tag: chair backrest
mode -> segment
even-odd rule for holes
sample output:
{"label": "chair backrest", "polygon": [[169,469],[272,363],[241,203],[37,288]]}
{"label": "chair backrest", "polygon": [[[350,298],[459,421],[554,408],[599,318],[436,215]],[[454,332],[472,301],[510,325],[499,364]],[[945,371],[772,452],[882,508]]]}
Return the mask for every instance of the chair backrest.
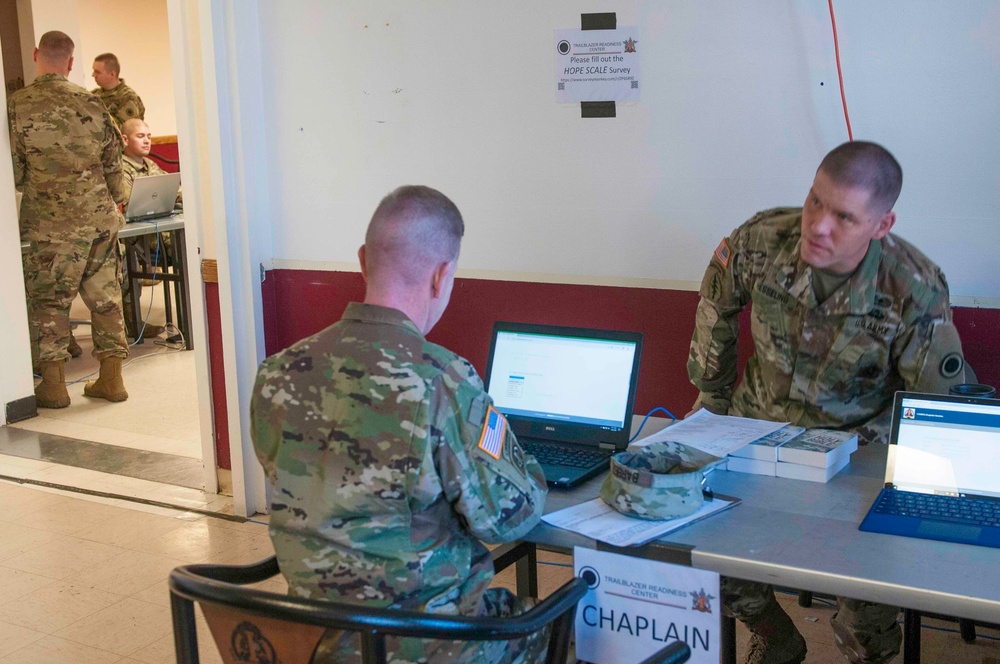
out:
{"label": "chair backrest", "polygon": [[576,577],[526,613],[513,617],[501,618],[444,616],[293,597],[242,587],[272,577],[279,572],[275,556],[253,565],[243,566],[209,565],[190,565],[177,568],[171,572],[169,581],[178,664],[195,664],[199,662],[193,602],[199,602],[223,660],[227,664],[239,662],[297,664],[307,664],[327,629],[359,633],[364,664],[386,661],[386,636],[465,641],[504,641],[522,638],[551,626],[546,663],[565,663],[576,606],[587,590],[586,582]]}

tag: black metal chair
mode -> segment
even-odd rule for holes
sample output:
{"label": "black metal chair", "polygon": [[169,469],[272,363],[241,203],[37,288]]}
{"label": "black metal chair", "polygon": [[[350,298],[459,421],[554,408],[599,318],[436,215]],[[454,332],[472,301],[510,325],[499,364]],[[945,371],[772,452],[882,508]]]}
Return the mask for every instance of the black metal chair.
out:
{"label": "black metal chair", "polygon": [[[472,641],[519,639],[551,625],[546,664],[561,664],[567,661],[571,633],[577,604],[588,589],[583,579],[574,578],[526,613],[512,618],[456,617],[360,606],[281,595],[241,586],[266,580],[280,573],[274,556],[255,564],[243,566],[200,564],[178,567],[171,572],[169,579],[177,664],[199,664],[194,602],[199,602],[225,664],[250,661],[304,664],[311,662],[314,651],[327,629],[337,629],[359,633],[363,663],[386,663],[386,636]],[[691,650],[682,642],[675,642],[641,664],[676,664],[687,661]],[[508,547],[499,554],[500,565],[506,566],[529,554],[533,562],[534,546],[512,550]]]}

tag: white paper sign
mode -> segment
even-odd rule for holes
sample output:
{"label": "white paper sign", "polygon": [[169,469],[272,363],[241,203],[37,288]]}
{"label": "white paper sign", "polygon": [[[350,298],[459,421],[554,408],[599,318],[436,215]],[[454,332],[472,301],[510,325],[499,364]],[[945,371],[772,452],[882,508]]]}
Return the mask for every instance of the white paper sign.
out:
{"label": "white paper sign", "polygon": [[595,664],[612,664],[641,661],[678,640],[688,643],[692,653],[689,663],[717,664],[719,660],[720,634],[719,575],[714,572],[578,547],[574,551],[574,573],[588,582],[590,589],[578,605],[576,617],[576,657]]}
{"label": "white paper sign", "polygon": [[637,101],[639,97],[640,62],[639,57],[640,44],[638,27],[632,26],[610,30],[554,30],[554,41],[556,56],[556,76],[557,102],[604,101]]}

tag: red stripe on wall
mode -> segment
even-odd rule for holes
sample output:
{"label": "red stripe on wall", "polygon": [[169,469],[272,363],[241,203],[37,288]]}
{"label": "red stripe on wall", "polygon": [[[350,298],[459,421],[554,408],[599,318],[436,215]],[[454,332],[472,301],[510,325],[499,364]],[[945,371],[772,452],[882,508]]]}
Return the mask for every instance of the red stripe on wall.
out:
{"label": "red stripe on wall", "polygon": [[[482,375],[485,368],[493,322],[499,320],[638,331],[644,334],[644,347],[635,410],[643,413],[657,406],[664,406],[682,418],[698,394],[687,378],[686,364],[698,294],[692,291],[462,279],[456,279],[451,304],[428,338],[469,359]],[[278,270],[268,272],[264,283],[265,345],[269,355],[338,321],[348,302],[363,300],[364,282],[359,272]],[[1000,310],[957,308],[953,312],[968,362],[974,367],[980,382],[1000,386],[1000,358],[996,352],[1000,327]],[[740,362],[741,368],[751,349],[749,335],[741,335]],[[745,311],[740,326],[747,330],[748,318]]]}
{"label": "red stripe on wall", "polygon": [[231,459],[226,398],[226,381],[223,354],[223,341],[218,283],[205,282],[205,300],[208,335],[209,357],[214,429],[215,433],[216,463],[219,468],[231,470]]}
{"label": "red stripe on wall", "polygon": [[[645,335],[635,408],[637,412],[646,412],[656,406],[665,406],[679,417],[684,416],[698,394],[687,378],[686,364],[698,294],[690,291],[497,281],[473,279],[456,279],[450,305],[441,320],[428,336],[433,341],[467,358],[482,375],[485,368],[493,323],[498,320],[637,331]],[[364,281],[359,273],[322,271],[274,270],[268,273],[264,285],[274,291],[265,295],[265,338],[267,353],[271,354],[336,322],[349,302],[364,299]],[[269,316],[266,302],[273,297],[274,307]]]}

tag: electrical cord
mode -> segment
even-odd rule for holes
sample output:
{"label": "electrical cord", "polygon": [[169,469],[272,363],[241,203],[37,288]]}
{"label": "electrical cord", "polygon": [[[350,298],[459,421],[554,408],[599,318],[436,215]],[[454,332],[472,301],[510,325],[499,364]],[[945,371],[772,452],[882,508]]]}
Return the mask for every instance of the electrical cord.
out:
{"label": "electrical cord", "polygon": [[842,102],[848,133],[849,141],[853,141],[853,135],[846,99],[839,50],[839,43],[833,4],[833,0],[828,0],[830,14],[833,33],[837,69]]}
{"label": "electrical cord", "polygon": [[637,439],[649,418],[650,416],[659,411],[661,411],[671,418],[672,420],[677,421],[678,418],[673,415],[670,411],[663,407],[656,407],[647,413],[636,432],[628,441],[630,443]]}

